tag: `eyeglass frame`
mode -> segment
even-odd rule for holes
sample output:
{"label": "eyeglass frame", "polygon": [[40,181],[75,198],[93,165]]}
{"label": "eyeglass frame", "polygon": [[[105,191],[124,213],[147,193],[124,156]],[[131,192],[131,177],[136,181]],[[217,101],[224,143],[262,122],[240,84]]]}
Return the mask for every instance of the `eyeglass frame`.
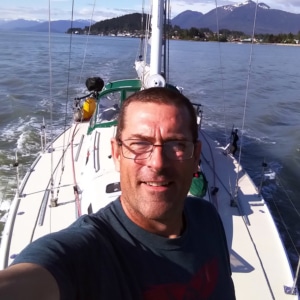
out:
{"label": "eyeglass frame", "polygon": [[[175,161],[181,161],[188,160],[192,158],[195,152],[195,148],[196,142],[184,140],[170,140],[165,142],[161,144],[155,144],[149,141],[141,139],[132,139],[122,140],[119,138],[116,139],[118,146],[122,147],[121,151],[124,158],[128,159],[137,160],[145,160],[149,158],[153,152],[155,147],[161,147],[163,152],[168,159]],[[189,157],[182,159],[183,158],[179,159],[170,158],[168,154],[169,153],[164,150],[164,146],[170,142],[178,142],[189,143],[189,145],[193,145],[191,153]],[[152,146],[151,150],[141,153],[134,154],[135,151],[131,149],[129,145],[125,143],[128,141],[138,141],[148,143],[149,146]],[[134,155],[133,157],[129,157],[125,155],[124,154],[123,147],[121,146],[125,146],[128,150],[128,151]],[[149,155],[145,157],[141,158],[137,158],[138,155],[147,154],[145,153],[149,152]]]}

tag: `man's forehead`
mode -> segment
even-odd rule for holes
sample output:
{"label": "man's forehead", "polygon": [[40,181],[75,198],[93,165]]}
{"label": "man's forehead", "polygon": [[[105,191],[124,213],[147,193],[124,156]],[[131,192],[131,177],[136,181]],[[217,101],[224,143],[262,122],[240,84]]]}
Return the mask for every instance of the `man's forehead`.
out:
{"label": "man's forehead", "polygon": [[189,128],[187,124],[189,117],[187,110],[178,108],[177,106],[170,104],[147,102],[133,102],[129,104],[129,105],[125,115],[124,122],[124,126],[123,131],[127,131],[127,130],[141,133],[144,131],[162,130],[164,132],[182,132],[184,131],[187,135],[189,132]]}
{"label": "man's forehead", "polygon": [[125,116],[125,123],[132,123],[143,120],[141,119],[150,120],[151,118],[155,119],[160,114],[165,114],[172,115],[176,118],[183,115],[183,110],[181,110],[177,107],[175,105],[162,103],[152,102],[131,102],[126,109]]}
{"label": "man's forehead", "polygon": [[171,109],[175,111],[178,110],[180,110],[177,106],[171,103],[155,102],[151,101],[147,102],[133,101],[127,106],[126,111],[126,115],[129,113],[127,112],[131,113],[135,111],[144,110],[142,111],[147,111],[147,108],[152,107],[158,107],[158,109]]}

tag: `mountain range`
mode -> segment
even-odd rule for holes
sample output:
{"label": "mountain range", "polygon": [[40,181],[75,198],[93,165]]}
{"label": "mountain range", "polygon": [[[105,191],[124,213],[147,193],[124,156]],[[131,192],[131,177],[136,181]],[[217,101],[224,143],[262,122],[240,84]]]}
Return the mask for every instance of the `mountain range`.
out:
{"label": "mountain range", "polygon": [[[0,20],[0,30],[21,31],[44,32],[49,32],[49,21],[44,21],[37,20],[35,21],[22,19],[12,20]],[[74,20],[72,24],[70,20],[59,20],[57,21],[52,21],[50,26],[51,32],[58,33],[65,33],[70,27],[77,28],[83,28],[90,25],[91,21],[85,20]],[[92,21],[92,22],[93,25],[96,22]]]}
{"label": "mountain range", "polygon": [[[296,14],[283,11],[282,10],[272,9],[264,3],[259,3],[256,10],[256,2],[249,0],[241,4],[222,6],[212,10],[205,14],[193,11],[185,11],[178,15],[172,19],[172,26],[176,25],[185,29],[190,29],[191,27],[200,28],[208,28],[213,31],[217,31],[217,29],[226,29],[233,31],[240,31],[250,35],[253,31],[253,25],[255,21],[255,33],[268,34],[292,33],[296,34],[300,32],[300,14]],[[218,16],[218,28],[216,22],[216,16]]]}
{"label": "mountain range", "polygon": [[[300,14],[295,14],[276,9],[272,9],[264,3],[256,4],[253,0],[248,0],[241,4],[221,6],[212,10],[205,14],[199,12],[187,10],[178,15],[171,20],[171,24],[174,26],[176,25],[183,29],[189,29],[193,27],[198,28],[208,28],[213,31],[220,29],[227,29],[233,31],[243,32],[247,34],[252,34],[254,21],[255,23],[255,33],[268,34],[290,33],[297,34],[300,32]],[[7,21],[0,19],[0,30],[20,30],[45,32],[49,30],[49,26],[48,21],[33,21],[20,19]],[[51,31],[59,33],[67,32],[69,28],[83,28],[90,25],[91,21],[83,20],[75,20],[71,25],[71,21],[62,20],[51,22]],[[120,22],[126,16],[119,17]],[[218,29],[216,23],[216,17],[218,17]],[[108,20],[97,22],[92,22],[97,24]],[[131,15],[126,15],[127,19]],[[137,29],[140,29],[140,24]]]}

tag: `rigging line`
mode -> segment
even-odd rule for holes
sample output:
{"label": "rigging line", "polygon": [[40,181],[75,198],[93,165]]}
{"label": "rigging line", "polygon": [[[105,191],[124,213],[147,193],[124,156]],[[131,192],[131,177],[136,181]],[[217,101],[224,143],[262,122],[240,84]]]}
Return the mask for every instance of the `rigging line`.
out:
{"label": "rigging line", "polygon": [[244,133],[246,114],[246,108],[248,99],[248,95],[250,82],[250,78],[252,67],[252,63],[254,44],[254,37],[256,24],[258,7],[258,0],[257,0],[255,10],[254,18],[252,35],[252,39],[249,58],[248,69],[246,85],[246,89],[244,101],[243,119],[242,122],[241,139],[239,151],[238,162],[239,162],[237,174],[236,178],[236,182],[235,189],[236,187],[236,192],[237,194],[238,184],[238,175],[240,170],[241,156],[243,144]]}
{"label": "rigging line", "polygon": [[225,143],[226,146],[228,143],[228,139],[227,128],[226,123],[227,125],[226,118],[226,109],[224,93],[225,89],[224,88],[224,71],[223,73],[224,68],[222,63],[223,59],[222,58],[222,54],[220,38],[220,34],[219,30],[220,30],[219,26],[218,9],[218,4],[217,0],[215,0],[216,12],[216,17],[217,35],[218,39],[219,55],[220,68],[221,86],[221,91],[223,107],[224,125]]}
{"label": "rigging line", "polygon": [[[72,31],[70,35],[69,52],[68,68],[67,77],[67,86],[66,95],[64,121],[64,127],[63,132],[65,132],[67,127],[68,120],[67,119],[68,113],[69,93],[70,80],[71,60],[71,53],[73,37]],[[63,149],[61,163],[61,176],[64,171],[65,161],[65,153],[64,149],[65,149],[67,144],[67,148],[68,147],[70,139],[70,135],[71,133],[69,131],[69,136],[66,143],[66,136],[64,133],[63,138]],[[71,28],[73,28],[74,14],[74,0],[72,1],[71,20]]]}
{"label": "rigging line", "polygon": [[144,12],[145,10],[145,3],[143,0],[143,8],[142,8],[144,16],[146,17],[146,21],[145,24],[142,24],[143,29],[144,28],[143,32],[144,38],[143,56],[143,58],[146,65],[147,63],[147,54],[150,31],[149,29],[150,25],[150,22],[152,10],[152,7],[148,8],[148,13],[145,14]]}
{"label": "rigging line", "polygon": [[144,49],[145,39],[146,34],[145,31],[146,29],[144,25],[144,7],[145,3],[143,0],[142,5],[141,21],[140,36],[140,41],[139,48],[137,52],[136,59],[136,61],[142,59],[143,59],[146,64],[145,57],[145,53]]}
{"label": "rigging line", "polygon": [[96,0],[94,0],[94,1],[90,23],[87,36],[86,43],[84,51],[84,54],[82,64],[79,80],[79,82],[80,84],[83,76],[83,71],[85,63],[87,53],[87,49],[90,35],[91,31],[92,24],[95,10]]}
{"label": "rigging line", "polygon": [[75,166],[74,153],[74,138],[76,134],[76,130],[78,123],[77,123],[74,128],[72,135],[71,144],[71,150],[72,164],[73,182],[74,186],[73,184],[75,198],[75,202],[77,210],[77,217],[81,216],[81,209],[79,196],[78,189],[77,181],[76,176]]}
{"label": "rigging line", "polygon": [[[54,185],[53,170],[54,166],[53,159],[53,130],[53,108],[52,87],[52,51],[51,46],[52,48],[51,39],[51,0],[49,0],[48,3],[48,48],[49,54],[48,52],[49,62],[49,91],[50,111],[50,142],[52,146],[50,146],[51,156],[50,154],[51,159],[50,172],[51,170],[50,181],[50,191],[52,199],[54,199]],[[50,211],[50,226],[51,224],[51,209]]]}
{"label": "rigging line", "polygon": [[150,8],[148,8],[149,13],[147,14],[146,23],[146,29],[145,34],[146,32],[145,40],[145,44],[146,46],[144,50],[145,50],[144,56],[145,58],[145,64],[147,61],[147,57],[148,49],[150,34],[151,21],[152,7]]}
{"label": "rigging line", "polygon": [[[205,141],[209,148],[209,150],[210,156],[212,160],[212,164],[211,169],[212,169],[214,174],[213,183],[214,187],[216,187],[216,177],[217,175],[215,171],[216,170],[214,157],[213,155],[212,148],[208,140],[205,135],[209,136],[207,135],[209,134],[204,131],[202,130],[201,129],[200,133]],[[203,153],[201,153],[201,154],[207,162],[208,165],[210,166],[209,160],[205,158]],[[224,185],[224,189],[226,190],[226,188]],[[222,183],[221,179],[220,182]]]}
{"label": "rigging line", "polygon": [[[65,132],[67,127],[67,122],[68,122],[67,118],[68,114],[69,91],[70,81],[71,58],[72,38],[72,34],[70,34],[69,54],[68,69],[67,84],[66,99],[65,104],[64,125],[63,132]],[[71,132],[69,132],[69,137],[68,135],[67,139],[65,134],[63,134],[63,142],[61,159],[59,164],[61,165],[59,183],[57,187],[57,191],[56,195],[58,199],[61,180],[62,176],[64,172],[65,160],[65,152],[66,154],[65,148],[69,146],[69,142],[65,142],[67,141],[65,140],[70,141],[71,136]],[[53,153],[54,149],[51,149],[51,181],[50,188],[52,200],[54,200],[54,193],[53,164]],[[71,22],[71,28],[73,28],[74,10],[74,0],[72,1]],[[52,81],[51,79],[50,83],[51,89],[52,87]],[[49,13],[50,11],[50,3],[49,4]],[[52,129],[53,125],[52,127],[51,125],[51,131]],[[51,50],[49,46],[50,52]],[[52,138],[51,136],[51,140],[52,142]],[[50,25],[50,20],[49,23]]]}
{"label": "rigging line", "polygon": [[[145,29],[144,30],[144,39],[145,37],[144,44],[144,54],[143,52],[145,62],[147,65],[147,56],[149,44],[151,47],[151,20],[153,11],[152,10],[152,5],[148,6],[147,6],[146,10],[147,12],[146,17],[146,21],[144,25]],[[148,60],[148,64],[150,64],[150,60]],[[149,41],[150,38],[150,43]]]}
{"label": "rigging line", "polygon": [[141,30],[144,35],[144,30],[143,32],[144,26],[143,27],[144,23],[144,13],[145,1],[143,0],[142,3],[142,9],[141,24]]}
{"label": "rigging line", "polygon": [[[152,8],[149,9],[147,14],[146,15],[144,11],[145,9],[145,1],[143,1],[142,8],[142,15],[141,26],[142,36],[140,44],[140,47],[138,55],[142,55],[143,62],[144,66],[147,66],[147,53],[149,41],[150,31],[149,27],[150,29],[151,14]],[[143,68],[143,71],[141,75],[141,80],[143,84],[144,82],[145,72],[145,68]],[[145,25],[144,23],[144,17],[146,17]]]}
{"label": "rigging line", "polygon": [[170,31],[171,21],[170,23],[171,17],[171,9],[170,0],[167,0],[166,3],[167,16],[166,20],[167,26],[166,25],[165,43],[165,51],[166,55],[165,60],[166,66],[164,71],[165,73],[165,78],[168,83],[169,81],[169,73],[170,57],[169,52],[170,54]]}
{"label": "rigging line", "polygon": [[[73,36],[72,31],[70,35],[69,52],[68,68],[67,79],[67,89],[66,93],[65,112],[65,116],[64,131],[66,130],[67,124],[68,107],[69,97],[70,76],[71,64],[71,55]],[[72,1],[71,20],[71,28],[73,28],[74,12],[74,0]],[[65,137],[64,139],[63,145],[65,148]]]}
{"label": "rigging line", "polygon": [[[223,119],[224,125],[225,147],[230,143],[230,139],[229,135],[227,131],[227,122],[226,115],[227,117],[226,108],[225,95],[224,90],[225,92],[224,83],[224,69],[223,65],[222,52],[220,38],[220,34],[219,30],[220,30],[219,26],[218,9],[218,4],[217,0],[215,0],[216,12],[216,22],[218,39],[219,55],[220,70],[221,86],[221,95],[223,106],[223,113],[224,121]],[[227,170],[227,178],[228,176],[230,190],[230,194],[233,199],[235,198],[234,196],[230,178],[229,170]]]}

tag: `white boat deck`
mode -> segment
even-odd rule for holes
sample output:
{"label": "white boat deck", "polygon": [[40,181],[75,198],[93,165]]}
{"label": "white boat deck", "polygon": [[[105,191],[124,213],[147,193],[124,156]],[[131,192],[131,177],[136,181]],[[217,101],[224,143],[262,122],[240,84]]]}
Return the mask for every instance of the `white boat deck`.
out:
{"label": "white boat deck", "polygon": [[[15,256],[28,244],[34,240],[46,234],[57,231],[66,227],[76,220],[77,216],[77,207],[75,202],[74,185],[74,174],[78,177],[80,170],[79,165],[81,161],[75,162],[74,166],[75,174],[73,170],[71,145],[68,139],[76,128],[73,144],[73,153],[75,157],[82,135],[87,132],[88,123],[80,123],[77,127],[75,123],[67,132],[66,135],[58,137],[53,144],[54,151],[40,153],[31,169],[25,176],[21,184],[20,197],[15,197],[12,203],[6,225],[2,234],[2,242],[6,247],[1,246],[0,257],[0,269],[4,268],[12,262]],[[49,180],[51,173],[51,169],[50,160],[52,163],[54,172],[53,181],[54,198],[58,198],[57,207],[50,207],[50,201],[51,197]],[[81,148],[81,156],[86,155]],[[63,150],[67,148],[67,152]]]}
{"label": "white boat deck", "polygon": [[[274,299],[299,299],[294,295],[287,295],[284,291],[284,286],[292,287],[293,283],[293,278],[291,275],[291,270],[284,247],[267,205],[262,197],[258,195],[257,191],[252,181],[248,175],[231,155],[224,155],[224,148],[220,147],[217,142],[212,141],[208,136],[202,133],[200,137],[203,144],[202,155],[202,167],[208,180],[210,191],[214,186],[219,189],[215,196],[210,196],[217,207],[223,221],[227,237],[230,254],[231,266],[236,292],[237,299],[259,299],[263,300]],[[231,197],[230,193],[234,194],[235,184],[238,177],[238,195],[237,207],[230,206]]]}

